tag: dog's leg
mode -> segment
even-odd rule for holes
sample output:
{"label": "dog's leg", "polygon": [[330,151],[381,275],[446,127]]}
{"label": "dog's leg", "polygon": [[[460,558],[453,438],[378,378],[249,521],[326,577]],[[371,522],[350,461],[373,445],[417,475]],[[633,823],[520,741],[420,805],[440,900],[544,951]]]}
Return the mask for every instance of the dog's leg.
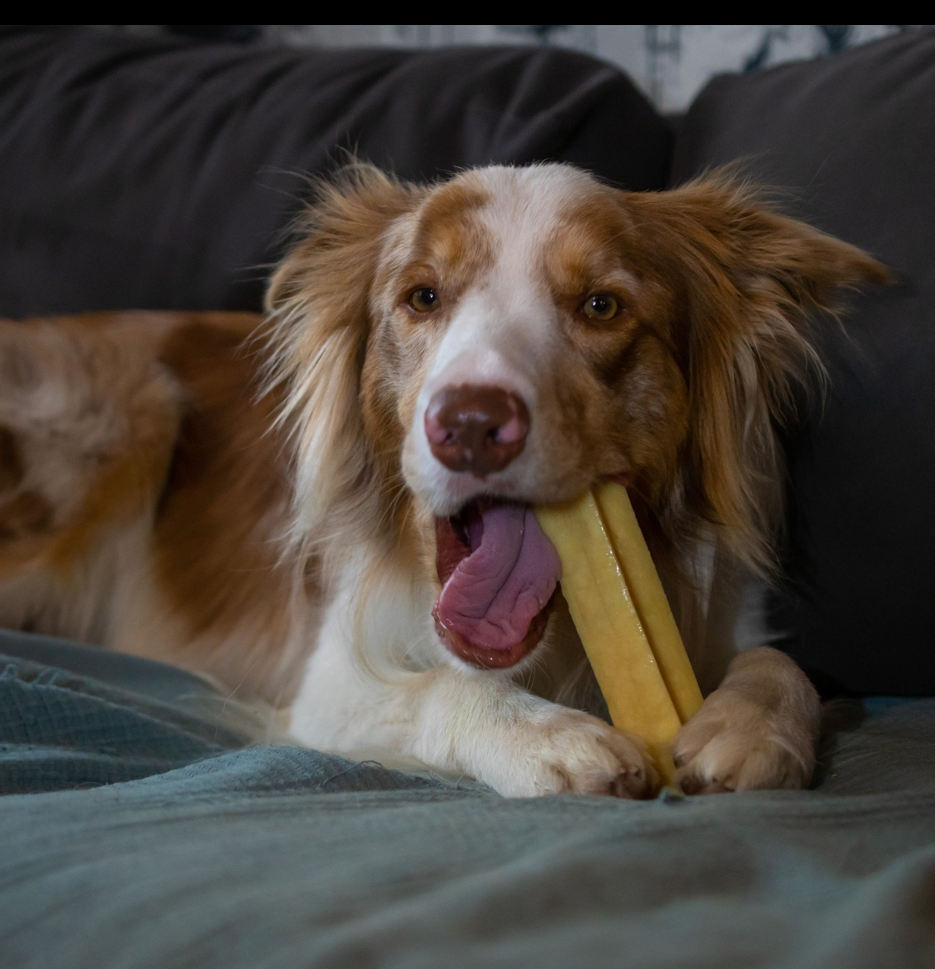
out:
{"label": "dog's leg", "polygon": [[652,796],[660,783],[643,745],[586,713],[563,707],[529,694],[504,677],[484,673],[440,667],[418,688],[419,715],[412,738],[415,752],[423,760],[465,770],[507,795],[522,796],[563,793],[602,794],[639,798]]}
{"label": "dog's leg", "polygon": [[640,742],[619,733],[599,719],[531,695],[504,674],[451,666],[444,662],[419,672],[397,673],[385,678],[366,671],[356,657],[346,629],[350,603],[339,596],[328,612],[317,650],[310,659],[292,714],[290,730],[299,741],[314,747],[358,757],[389,751],[440,769],[470,774],[507,796],[528,796],[561,793],[604,794],[638,798],[653,796],[659,780]]}
{"label": "dog's leg", "polygon": [[[640,743],[619,733],[597,718],[535,697],[499,675],[465,672],[443,666],[409,676],[399,684],[351,682],[352,671],[345,670],[340,676],[323,677],[323,664],[310,671],[315,686],[306,681],[293,713],[292,730],[304,744],[360,757],[390,749],[435,768],[472,775],[507,796],[530,796],[563,793],[611,795],[638,798],[653,796],[659,781]],[[351,707],[357,711],[351,718],[345,714]],[[336,705],[346,712],[341,718]]]}
{"label": "dog's leg", "polygon": [[174,444],[179,412],[179,392],[144,341],[120,340],[81,320],[13,322],[0,320],[0,624],[97,642],[105,642],[116,589],[143,555],[145,529],[163,482]]}
{"label": "dog's leg", "polygon": [[798,788],[806,786],[813,775],[820,722],[820,703],[816,691],[800,668],[786,655],[768,646],[743,651],[734,659],[721,686],[708,696],[698,714],[684,726],[677,738],[674,751],[678,779],[686,793],[711,793],[735,790]]}

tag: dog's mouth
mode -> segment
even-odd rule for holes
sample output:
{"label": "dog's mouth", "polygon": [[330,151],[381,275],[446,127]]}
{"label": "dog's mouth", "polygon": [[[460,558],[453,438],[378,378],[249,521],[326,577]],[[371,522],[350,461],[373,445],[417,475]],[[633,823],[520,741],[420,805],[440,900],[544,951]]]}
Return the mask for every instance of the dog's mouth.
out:
{"label": "dog's mouth", "polygon": [[443,587],[433,610],[437,630],[446,647],[464,661],[488,670],[512,667],[532,651],[542,637],[561,573],[558,555],[542,531],[529,504],[483,499],[470,502],[456,516],[436,519],[436,568]]}

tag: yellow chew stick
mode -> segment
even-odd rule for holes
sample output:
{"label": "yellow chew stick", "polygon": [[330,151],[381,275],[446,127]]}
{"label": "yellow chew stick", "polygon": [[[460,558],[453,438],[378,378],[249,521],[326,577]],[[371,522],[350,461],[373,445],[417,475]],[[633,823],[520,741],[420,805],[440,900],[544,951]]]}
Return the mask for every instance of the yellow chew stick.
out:
{"label": "yellow chew stick", "polygon": [[674,771],[670,747],[681,725],[700,708],[702,696],[656,570],[634,514],[626,489],[615,483],[602,484],[573,502],[536,508],[536,515],[543,530],[554,546],[562,563],[561,589],[604,697],[614,726],[644,739],[668,784]]}

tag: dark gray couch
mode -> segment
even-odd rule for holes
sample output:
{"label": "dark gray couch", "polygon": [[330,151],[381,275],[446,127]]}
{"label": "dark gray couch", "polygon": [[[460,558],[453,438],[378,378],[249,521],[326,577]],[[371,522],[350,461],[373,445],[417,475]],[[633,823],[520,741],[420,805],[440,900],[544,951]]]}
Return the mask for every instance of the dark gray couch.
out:
{"label": "dark gray couch", "polygon": [[352,150],[409,178],[434,177],[467,165],[556,159],[583,165],[613,183],[635,190],[658,190],[740,157],[750,175],[786,191],[790,211],[872,252],[899,273],[902,282],[887,292],[863,295],[848,318],[846,335],[830,326],[824,332],[833,391],[789,431],[791,522],[786,591],[776,602],[777,625],[790,633],[787,646],[828,693],[935,694],[935,596],[929,592],[935,532],[934,380],[935,197],[929,185],[935,157],[935,33],[918,31],[823,60],[713,81],[674,130],[615,68],[584,56],[547,48],[468,49],[415,53],[396,50],[285,51],[138,38],[68,27],[0,30],[0,313],[11,317],[106,308],[259,309],[266,270],[276,258],[305,188],[303,175],[328,172]]}
{"label": "dark gray couch", "polygon": [[325,173],[351,149],[408,177],[431,177],[468,164],[566,159],[634,191],[660,189],[739,157],[750,174],[785,189],[788,210],[871,251],[896,271],[897,285],[856,300],[844,333],[831,324],[821,330],[833,389],[788,429],[790,509],[785,584],[772,603],[786,645],[828,694],[865,697],[834,708],[815,790],[643,804],[575,799],[508,802],[473,784],[400,774],[284,747],[246,750],[197,681],[151,663],[0,633],[0,802],[0,966],[21,967],[557,966],[919,966],[935,964],[935,700],[931,548],[935,547],[935,291],[935,32],[919,31],[828,59],[712,81],[676,126],[659,116],[616,69],[578,55],[546,49],[294,52],[135,39],[68,27],[0,30],[0,314],[13,316],[107,308],[258,308],[265,268],[278,254],[306,172]]}

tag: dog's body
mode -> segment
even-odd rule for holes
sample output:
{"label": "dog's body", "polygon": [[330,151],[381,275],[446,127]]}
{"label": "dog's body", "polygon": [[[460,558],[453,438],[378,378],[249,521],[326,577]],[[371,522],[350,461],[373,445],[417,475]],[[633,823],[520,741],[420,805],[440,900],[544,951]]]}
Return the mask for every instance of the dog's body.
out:
{"label": "dog's body", "polygon": [[[304,742],[341,753],[385,749],[435,766],[473,774],[509,795],[563,791],[649,795],[658,781],[641,745],[577,708],[593,696],[544,541],[527,506],[570,498],[603,477],[626,481],[692,648],[701,645],[711,574],[770,570],[769,536],[780,504],[781,474],[774,428],[788,402],[790,382],[809,359],[806,315],[827,308],[837,288],[883,278],[879,266],[861,252],[763,208],[729,184],[713,181],[658,195],[618,193],[565,166],[480,169],[434,187],[403,186],[363,167],[323,193],[310,212],[308,232],[271,281],[268,319],[234,314],[120,314],[0,324],[0,624],[76,637],[212,674],[243,695],[291,709],[291,732]],[[698,668],[715,689],[675,744],[681,779],[691,791],[803,785],[812,773],[819,703],[805,676],[784,655],[763,647],[741,653],[723,679],[732,643],[723,635]]]}

